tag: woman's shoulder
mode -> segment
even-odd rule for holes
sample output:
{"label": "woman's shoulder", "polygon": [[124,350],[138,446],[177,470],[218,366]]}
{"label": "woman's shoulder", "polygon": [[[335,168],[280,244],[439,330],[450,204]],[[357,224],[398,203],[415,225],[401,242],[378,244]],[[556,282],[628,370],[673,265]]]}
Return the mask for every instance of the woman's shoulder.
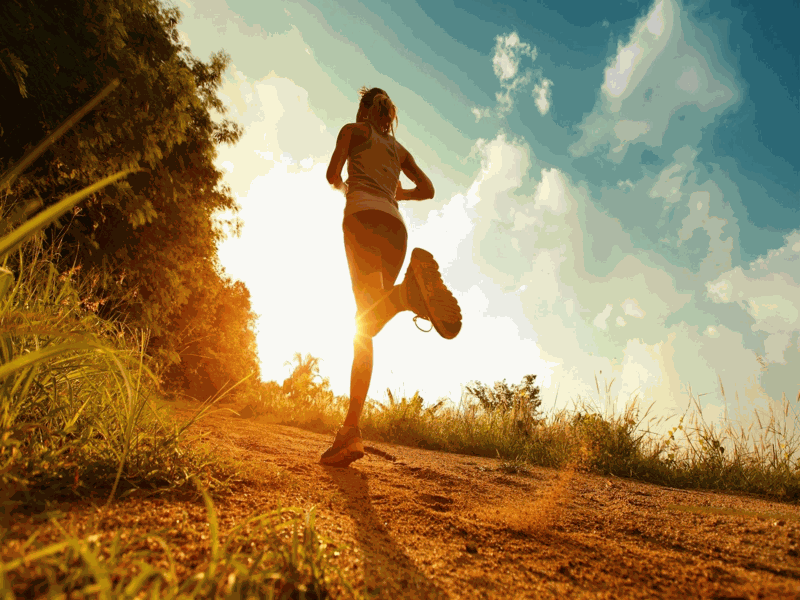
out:
{"label": "woman's shoulder", "polygon": [[351,134],[358,134],[366,136],[370,136],[370,127],[367,123],[361,122],[356,122],[352,123],[348,123],[342,128],[350,130]]}
{"label": "woman's shoulder", "polygon": [[409,154],[408,150],[394,137],[396,144],[398,157],[401,163],[402,163]]}

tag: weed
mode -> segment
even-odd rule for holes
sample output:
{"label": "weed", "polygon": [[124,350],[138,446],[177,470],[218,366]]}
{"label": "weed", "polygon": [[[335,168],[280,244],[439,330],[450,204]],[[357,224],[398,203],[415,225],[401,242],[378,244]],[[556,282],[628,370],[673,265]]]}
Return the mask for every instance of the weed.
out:
{"label": "weed", "polygon": [[[601,386],[595,377],[598,398],[576,398],[571,409],[556,410],[523,420],[512,402],[507,410],[498,410],[498,402],[481,401],[477,394],[465,394],[458,405],[443,399],[428,407],[418,392],[408,398],[387,390],[387,402],[366,401],[360,426],[368,439],[457,453],[501,458],[501,469],[513,471],[522,464],[558,468],[568,467],[606,475],[614,475],[677,487],[748,492],[789,500],[800,500],[800,433],[796,411],[786,398],[766,414],[755,413],[749,426],[707,424],[690,388],[690,407],[665,434],[654,430],[663,421],[654,421],[638,394],[633,394],[621,411],[616,408],[621,404],[611,393],[613,380]],[[349,405],[347,397],[335,397],[327,390],[298,404],[273,385],[266,413],[272,421],[331,432],[339,426]],[[489,401],[502,395],[490,389]]]}
{"label": "weed", "polygon": [[36,545],[36,533],[22,545],[23,557],[0,564],[0,587],[7,591],[4,598],[43,596],[118,598],[129,599],[146,597],[172,599],[209,598],[266,598],[278,600],[300,599],[317,600],[335,597],[358,597],[330,560],[340,549],[316,532],[314,511],[306,512],[296,508],[279,508],[247,519],[236,526],[224,538],[220,535],[215,508],[207,492],[200,488],[207,512],[209,545],[205,558],[186,576],[180,577],[176,558],[180,549],[170,543],[168,531],[156,531],[127,536],[118,531],[111,536],[93,534],[78,539],[60,528],[62,540],[45,545]]}

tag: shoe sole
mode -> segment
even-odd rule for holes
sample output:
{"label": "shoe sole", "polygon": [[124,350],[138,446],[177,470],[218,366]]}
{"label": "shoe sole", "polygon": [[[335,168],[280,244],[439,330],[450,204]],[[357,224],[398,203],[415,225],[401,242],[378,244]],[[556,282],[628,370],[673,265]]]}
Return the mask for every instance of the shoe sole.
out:
{"label": "shoe sole", "polygon": [[342,447],[336,454],[320,459],[320,463],[327,466],[340,467],[347,467],[353,462],[364,457],[365,453],[364,451],[363,442],[359,440]]}
{"label": "shoe sole", "polygon": [[[423,318],[427,318],[439,334],[446,339],[454,339],[461,330],[462,325],[460,308],[456,299],[442,281],[438,269],[438,264],[431,253],[420,248],[414,248],[410,263],[412,273],[420,290],[423,302],[427,310],[428,316],[419,315]],[[441,290],[431,285],[430,279],[435,279],[434,284],[440,284]],[[440,318],[439,314],[447,314],[451,319]]]}

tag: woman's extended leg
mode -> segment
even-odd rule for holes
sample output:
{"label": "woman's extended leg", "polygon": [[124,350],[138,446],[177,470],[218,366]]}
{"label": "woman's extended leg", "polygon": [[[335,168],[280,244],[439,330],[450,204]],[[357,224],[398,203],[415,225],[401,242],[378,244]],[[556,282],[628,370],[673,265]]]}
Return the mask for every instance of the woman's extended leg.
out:
{"label": "woman's extended leg", "polygon": [[407,241],[405,228],[401,222],[392,222],[381,214],[373,215],[358,212],[359,218],[350,217],[344,222],[345,245],[357,307],[357,331],[354,341],[354,354],[351,372],[350,403],[348,414],[331,447],[321,456],[321,463],[333,466],[345,466],[365,455],[358,423],[369,388],[373,365],[373,348],[372,339],[393,316],[406,308],[400,288],[394,285],[404,259]]}

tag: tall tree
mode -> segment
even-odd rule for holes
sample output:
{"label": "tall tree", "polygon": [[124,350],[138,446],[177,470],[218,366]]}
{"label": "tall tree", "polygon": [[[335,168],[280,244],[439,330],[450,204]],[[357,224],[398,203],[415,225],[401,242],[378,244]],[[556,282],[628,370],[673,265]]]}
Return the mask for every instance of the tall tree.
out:
{"label": "tall tree", "polygon": [[[205,62],[193,56],[178,34],[179,11],[154,0],[4,0],[0,7],[0,163],[5,168],[115,77],[122,81],[120,87],[53,147],[15,185],[13,201],[24,202],[37,197],[46,204],[109,173],[134,166],[144,171],[97,194],[63,221],[64,261],[81,265],[85,274],[96,279],[103,314],[118,313],[132,325],[151,330],[154,354],[175,359],[180,341],[173,333],[185,324],[187,302],[202,295],[203,287],[230,288],[218,262],[216,250],[227,226],[216,217],[223,212],[234,215],[238,205],[214,163],[218,143],[235,143],[241,135],[240,127],[223,117],[224,108],[217,94],[229,58],[221,51]],[[199,309],[193,312],[195,319],[213,320],[214,315]],[[217,311],[215,303],[200,305]],[[236,230],[235,219],[226,223]],[[248,319],[249,309],[239,315]]]}

